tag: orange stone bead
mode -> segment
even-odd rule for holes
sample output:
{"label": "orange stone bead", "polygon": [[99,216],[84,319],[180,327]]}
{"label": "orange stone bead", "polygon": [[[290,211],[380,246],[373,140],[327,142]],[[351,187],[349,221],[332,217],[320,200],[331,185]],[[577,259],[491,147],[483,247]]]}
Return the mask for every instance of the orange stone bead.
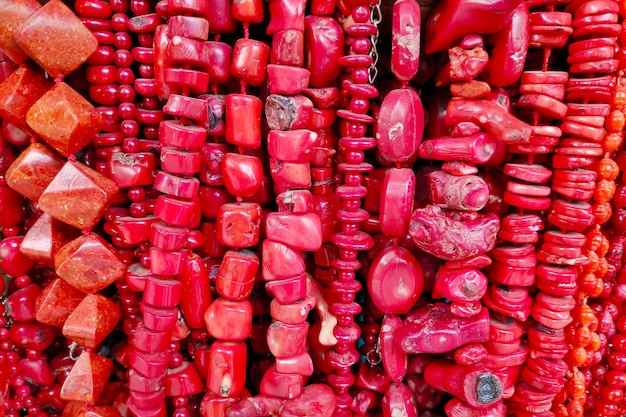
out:
{"label": "orange stone bead", "polygon": [[39,143],[34,143],[24,150],[8,169],[6,175],[6,180],[8,185],[19,193],[36,202],[57,174],[63,167],[64,161],[48,148],[44,145]]}
{"label": "orange stone bead", "polygon": [[105,297],[99,294],[88,294],[80,303],[65,321],[62,330],[63,335],[82,346],[93,349],[97,347],[112,331],[121,317],[121,311],[117,304]]}
{"label": "orange stone bead", "polygon": [[29,58],[15,42],[13,32],[17,30],[22,25],[25,20],[38,10],[42,6],[35,0],[14,0],[10,1],[4,1],[0,2],[0,49],[13,61],[18,64],[23,62]]}
{"label": "orange stone bead", "polygon": [[59,0],[52,0],[30,16],[14,34],[15,41],[20,48],[54,78],[60,78],[66,76],[80,66],[98,48],[98,41],[91,32],[72,11]]}
{"label": "orange stone bead", "polygon": [[26,122],[26,115],[30,108],[54,85],[51,81],[47,80],[41,72],[28,67],[22,67],[13,72],[5,81],[0,84],[0,117],[23,130],[31,131]]}
{"label": "orange stone bead", "polygon": [[53,148],[66,157],[77,152],[93,139],[102,126],[102,115],[82,96],[65,83],[59,83],[42,96],[30,109],[26,116],[26,122],[30,128]]}
{"label": "orange stone bead", "polygon": [[55,255],[59,249],[80,235],[81,232],[52,217],[44,212],[31,227],[27,232],[20,246],[21,253],[36,261],[52,264]]}
{"label": "orange stone bead", "polygon": [[95,293],[105,288],[124,274],[126,270],[125,265],[118,255],[113,247],[96,234],[90,233],[81,236],[61,248],[54,258],[55,269],[58,275],[75,288],[88,293]]}
{"label": "orange stone bead", "polygon": [[38,202],[41,210],[57,219],[82,230],[90,230],[96,225],[107,207],[120,190],[114,182],[79,162],[69,160],[63,167],[41,195]]}
{"label": "orange stone bead", "polygon": [[76,289],[60,278],[56,278],[46,286],[36,300],[36,321],[56,327],[62,327],[69,316],[85,297],[86,294]]}
{"label": "orange stone bead", "polygon": [[101,394],[113,370],[113,362],[109,359],[105,357],[85,351],[79,357],[72,368],[61,389],[60,395],[61,399],[68,401],[79,401],[94,405]]}

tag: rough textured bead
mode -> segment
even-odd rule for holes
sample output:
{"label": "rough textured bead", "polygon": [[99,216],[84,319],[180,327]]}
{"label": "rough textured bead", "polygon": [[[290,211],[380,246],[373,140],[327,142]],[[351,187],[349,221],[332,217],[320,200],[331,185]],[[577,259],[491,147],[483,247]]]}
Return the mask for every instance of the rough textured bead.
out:
{"label": "rough textured bead", "polygon": [[406,0],[394,2],[392,13],[392,28],[394,35],[392,40],[391,55],[391,69],[397,79],[401,81],[410,81],[415,75],[419,67],[420,55],[420,10],[418,6],[414,1]]}
{"label": "rough textured bead", "polygon": [[209,334],[217,339],[228,341],[241,341],[249,337],[251,333],[252,317],[252,305],[248,300],[238,301],[230,301],[223,298],[217,298],[204,313],[205,320]]}
{"label": "rough textured bead", "polygon": [[311,251],[315,251],[321,247],[321,224],[318,216],[313,214],[268,213],[266,224],[266,234],[268,238],[296,249]]}
{"label": "rough textured bead", "polygon": [[95,293],[105,288],[124,274],[126,268],[113,247],[97,235],[91,233],[79,237],[64,246],[59,250],[54,258],[55,269],[58,275],[75,288],[88,293]]}
{"label": "rough textured bead", "polygon": [[88,352],[83,352],[76,361],[62,387],[60,395],[63,400],[70,401],[79,401],[91,404],[95,403],[102,392],[113,370],[113,363],[110,359]]}
{"label": "rough textured bead", "polygon": [[248,39],[238,39],[233,50],[231,66],[231,72],[233,76],[253,86],[260,86],[266,79],[267,65],[269,61],[269,46],[259,41]]}
{"label": "rough textured bead", "polygon": [[78,162],[67,161],[38,199],[40,209],[55,218],[77,228],[89,230],[94,227],[119,190],[114,182]]}
{"label": "rough textured bead", "polygon": [[339,58],[343,57],[344,43],[344,36],[343,31],[336,21],[330,17],[324,16],[305,16],[305,48],[308,52],[305,62],[305,67],[311,72],[310,87],[325,87],[331,84],[339,75],[341,68],[339,65]]}
{"label": "rough textured bead", "polygon": [[52,82],[44,78],[43,74],[29,67],[22,67],[13,72],[9,77],[0,84],[0,116],[8,122],[26,131],[31,132],[30,128],[26,122],[26,115],[29,109],[53,86]]}
{"label": "rough textured bead", "polygon": [[56,327],[62,327],[66,319],[74,311],[86,294],[76,289],[61,279],[56,278],[43,289],[36,302],[36,310],[35,317],[39,322]]}
{"label": "rough textured bead", "polygon": [[211,345],[209,357],[209,372],[207,378],[207,387],[212,393],[223,396],[234,396],[240,393],[244,388],[246,377],[247,349],[246,344],[242,342],[224,342],[218,340]]}
{"label": "rough textured bead", "polygon": [[121,316],[120,308],[111,300],[99,294],[87,294],[80,302],[68,317],[63,325],[62,331],[64,336],[77,343],[87,348],[96,349],[115,327]]}
{"label": "rough textured bead", "polygon": [[258,258],[253,252],[244,250],[238,251],[228,251],[224,256],[215,281],[216,289],[221,296],[233,301],[245,299],[249,297],[252,291],[260,262]]}
{"label": "rough textured bead", "polygon": [[273,64],[289,65],[297,67],[301,67],[304,62],[304,35],[303,31],[293,30],[283,30],[274,34],[272,38],[272,44],[270,54],[270,62]]}
{"label": "rough textured bead", "polygon": [[28,17],[29,17],[41,7],[37,1],[33,0],[19,0],[21,1],[5,2],[0,6],[0,16],[2,16],[0,26],[0,49],[14,62],[19,64],[28,59],[28,55],[15,43],[14,34]]}

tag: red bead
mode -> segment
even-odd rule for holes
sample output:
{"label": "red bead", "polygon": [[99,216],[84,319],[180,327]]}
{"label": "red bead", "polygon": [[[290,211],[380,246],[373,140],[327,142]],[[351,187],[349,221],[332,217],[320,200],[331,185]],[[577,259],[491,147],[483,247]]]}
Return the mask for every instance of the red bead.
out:
{"label": "red bead", "polygon": [[244,388],[246,380],[247,349],[245,343],[241,342],[230,342],[216,341],[211,345],[209,357],[209,372],[207,378],[207,387],[209,391],[217,395],[230,397],[238,395]]}
{"label": "red bead", "polygon": [[248,197],[253,195],[259,190],[263,176],[263,168],[259,158],[251,156],[232,153],[228,153],[223,156],[221,167],[224,183],[229,193],[238,196]]}
{"label": "red bead", "polygon": [[62,330],[64,336],[80,345],[94,350],[112,331],[121,317],[121,312],[117,304],[105,297],[99,294],[89,294],[82,299],[71,314],[67,317]]}
{"label": "red bead", "polygon": [[253,252],[244,250],[238,251],[228,251],[224,256],[217,275],[215,283],[218,293],[222,296],[230,300],[236,301],[248,298],[252,291],[260,262],[258,258]]}
{"label": "red bead", "polygon": [[0,86],[0,115],[5,121],[14,125],[24,130],[31,131],[26,122],[26,115],[29,110],[53,85],[50,81],[44,78],[42,74],[28,67],[23,67],[12,73]]}
{"label": "red bead", "polygon": [[315,251],[321,247],[321,224],[318,216],[313,214],[269,213],[267,217],[266,230],[267,237],[275,241],[300,250]]}
{"label": "red bead", "polygon": [[74,310],[85,296],[84,293],[76,289],[61,279],[56,278],[45,287],[38,298],[36,304],[35,318],[40,322],[55,327],[62,327],[68,317]]}
{"label": "red bead", "polygon": [[249,337],[251,333],[252,315],[252,306],[248,300],[238,301],[230,301],[223,298],[215,299],[204,313],[204,317],[209,334],[213,337],[226,341],[241,341]]}
{"label": "red bead", "polygon": [[339,58],[343,57],[344,49],[344,37],[343,30],[333,18],[326,16],[305,16],[305,48],[308,52],[306,59],[305,66],[311,73],[310,83],[311,87],[325,87],[332,84],[339,75],[341,68],[339,65]]}
{"label": "red bead", "polygon": [[233,51],[231,67],[231,72],[233,76],[253,86],[260,86],[266,79],[266,72],[269,59],[269,47],[265,44],[259,41],[248,39],[238,39],[236,43]]}
{"label": "red bead", "polygon": [[88,352],[83,352],[75,363],[63,385],[61,392],[61,398],[67,401],[79,401],[94,404],[102,392],[113,370],[113,363],[110,359]]}
{"label": "red bead", "polygon": [[153,179],[156,161],[153,153],[129,153],[115,152],[108,155],[108,168],[109,178],[113,180],[120,188],[126,188],[149,185],[153,184]]}
{"label": "red bead", "polygon": [[200,168],[200,154],[197,152],[188,151],[170,147],[163,147],[161,153],[161,165],[162,169],[172,174],[192,176],[199,172]]}
{"label": "red bead", "polygon": [[271,94],[277,94],[294,95],[299,93],[308,87],[310,75],[309,71],[303,68],[296,67],[285,65],[269,64],[267,68],[268,74],[268,89]]}
{"label": "red bead", "polygon": [[301,67],[304,62],[304,35],[303,31],[296,30],[290,29],[292,30],[282,30],[274,34],[272,38],[272,44],[270,54],[270,63],[275,64],[288,65],[296,67]]}
{"label": "red bead", "polygon": [[236,145],[255,149],[260,147],[261,143],[261,133],[260,126],[261,122],[262,104],[261,100],[255,96],[238,94],[230,94],[226,96],[226,138],[228,142]]}

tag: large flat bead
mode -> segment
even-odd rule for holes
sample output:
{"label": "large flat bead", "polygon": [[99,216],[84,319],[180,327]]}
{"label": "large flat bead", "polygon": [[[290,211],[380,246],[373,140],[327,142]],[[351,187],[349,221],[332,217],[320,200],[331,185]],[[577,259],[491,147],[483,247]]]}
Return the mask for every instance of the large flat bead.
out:
{"label": "large flat bead", "polygon": [[417,92],[411,89],[397,89],[391,91],[384,99],[378,115],[375,136],[377,140],[378,150],[385,159],[392,162],[406,162],[416,157],[419,145],[422,139],[424,127],[424,114],[421,100]]}

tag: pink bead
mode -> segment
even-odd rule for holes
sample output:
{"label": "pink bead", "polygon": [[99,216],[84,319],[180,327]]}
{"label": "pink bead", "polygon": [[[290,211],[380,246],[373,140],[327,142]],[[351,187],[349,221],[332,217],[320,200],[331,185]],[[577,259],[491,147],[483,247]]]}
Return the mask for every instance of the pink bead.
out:
{"label": "pink bead", "polygon": [[303,91],[309,84],[310,73],[307,69],[285,65],[269,64],[267,68],[268,74],[268,86],[270,94],[277,94],[294,95]]}
{"label": "pink bead", "polygon": [[415,197],[416,178],[412,169],[402,168],[392,168],[387,171],[382,187],[382,193],[380,199],[380,222],[382,232],[390,236],[400,238],[406,235],[413,210],[413,201]]}
{"label": "pink bead", "polygon": [[298,276],[279,280],[274,280],[266,283],[266,290],[275,297],[278,302],[282,304],[290,304],[295,303],[305,298],[307,293],[306,278],[305,273]]}
{"label": "pink bead", "polygon": [[177,306],[180,300],[182,290],[180,282],[174,279],[163,279],[152,276],[148,276],[146,280],[143,301],[155,307],[172,308]]}
{"label": "pink bead", "polygon": [[282,30],[275,33],[272,38],[272,44],[270,54],[270,63],[275,64],[288,65],[296,67],[301,67],[304,62],[304,35],[303,31],[295,30]]}
{"label": "pink bead", "polygon": [[185,119],[190,119],[201,123],[206,121],[208,110],[207,108],[208,104],[206,100],[175,94],[171,94],[169,97],[167,102],[163,108],[163,111],[171,116],[178,117]]}
{"label": "pink bead", "polygon": [[200,154],[196,152],[187,151],[169,147],[163,147],[161,154],[161,165],[162,169],[173,174],[180,175],[185,175],[192,176],[200,171]]}
{"label": "pink bead", "polygon": [[271,130],[267,139],[267,146],[268,152],[271,157],[283,162],[308,162],[311,158],[314,147],[319,145],[318,135],[312,131],[301,129],[303,130],[291,130],[287,131]]}
{"label": "pink bead", "polygon": [[421,265],[410,252],[401,247],[389,247],[382,250],[373,260],[369,270],[367,281],[369,292],[376,307],[386,314],[406,314],[413,306],[421,294],[424,283],[424,275]]}
{"label": "pink bead", "polygon": [[164,54],[165,64],[172,66],[182,66],[187,65],[199,68],[208,71],[210,64],[210,60],[209,47],[206,43],[186,37],[176,36],[172,36],[166,47]]}
{"label": "pink bead", "polygon": [[246,250],[228,251],[224,256],[218,272],[215,284],[217,290],[220,295],[230,300],[236,301],[244,299],[249,297],[253,288],[256,275],[260,264],[260,260],[253,252]]}
{"label": "pink bead", "polygon": [[283,374],[278,372],[275,365],[272,365],[266,372],[263,377],[260,388],[261,394],[273,397],[284,398],[298,398],[302,392],[304,382],[304,378],[302,375],[294,374]]}
{"label": "pink bead", "polygon": [[201,41],[207,41],[209,33],[209,22],[205,19],[201,17],[191,16],[176,15],[168,18],[169,33],[171,37],[176,36],[192,38]]}
{"label": "pink bead", "polygon": [[380,108],[377,120],[376,134],[378,149],[382,157],[391,162],[408,162],[415,158],[422,138],[424,126],[424,115],[421,100],[417,92],[411,89],[400,89],[392,91],[386,95]]}
{"label": "pink bead", "polygon": [[260,86],[266,79],[267,66],[269,59],[269,47],[265,44],[259,41],[248,39],[238,39],[236,43],[233,51],[231,67],[231,72],[233,76],[253,86]]}
{"label": "pink bead", "polygon": [[398,349],[394,343],[394,335],[396,331],[404,325],[401,318],[395,316],[386,316],[381,324],[379,338],[380,342],[380,354],[385,372],[391,381],[396,382],[400,382],[406,376],[408,369],[408,355]]}
{"label": "pink bead", "polygon": [[203,71],[199,71],[181,68],[166,68],[164,71],[164,82],[171,87],[176,87],[177,90],[187,89],[190,93],[199,94],[206,92],[209,85],[209,74]]}
{"label": "pink bead", "polygon": [[313,211],[313,196],[309,190],[290,190],[279,194],[276,198],[276,202],[278,206],[278,211],[290,213],[305,213]]}
{"label": "pink bead", "polygon": [[242,342],[226,342],[218,340],[211,345],[209,359],[209,372],[207,378],[207,387],[211,393],[223,396],[236,396],[244,389],[246,378],[247,350],[246,344]]}
{"label": "pink bead", "polygon": [[216,0],[211,2],[209,7],[205,10],[210,11],[205,17],[209,21],[209,25],[211,33],[233,33],[237,28],[237,24],[232,13],[232,2],[229,0]]}
{"label": "pink bead", "polygon": [[158,275],[170,276],[179,275],[184,268],[188,254],[187,250],[175,251],[165,251],[156,247],[151,247],[149,252],[150,254],[150,269],[153,274]]}
{"label": "pink bead", "polygon": [[304,31],[304,16],[306,4],[306,0],[272,0],[270,3],[270,16],[271,18],[266,30],[267,35],[273,35],[279,31],[292,29],[302,32]]}
{"label": "pink bead", "polygon": [[433,171],[428,177],[430,192],[430,198],[432,203],[451,209],[475,211],[482,209],[489,199],[489,191],[486,183],[482,178],[474,175],[459,176],[448,174],[442,171]]}
{"label": "pink bead", "polygon": [[268,214],[266,222],[266,237],[275,241],[300,250],[314,251],[320,248],[321,244],[321,224],[318,216],[314,214],[301,214],[279,213],[274,212]]}
{"label": "pink bead", "polygon": [[305,376],[309,376],[313,374],[314,368],[311,356],[305,352],[301,354],[296,356],[285,358],[276,358],[276,368],[279,373],[292,374],[296,374]]}
{"label": "pink bead", "polygon": [[131,391],[143,393],[152,393],[159,390],[163,385],[165,378],[164,374],[149,378],[142,375],[132,369],[129,371],[128,382],[128,386]]}
{"label": "pink bead", "polygon": [[343,31],[334,18],[326,16],[305,16],[305,48],[308,52],[305,67],[311,72],[310,85],[313,87],[325,87],[333,83],[339,75],[341,71],[339,64],[339,59],[343,56],[344,48],[344,36]]}
{"label": "pink bead", "polygon": [[221,166],[224,184],[229,193],[238,196],[248,197],[253,195],[259,190],[263,176],[263,169],[261,160],[257,157],[233,153],[228,153],[224,155]]}
{"label": "pink bead", "polygon": [[150,274],[150,270],[143,267],[140,263],[136,263],[129,266],[127,271],[125,275],[125,280],[128,285],[130,290],[138,292],[143,292],[145,288],[145,284],[146,278]]}
{"label": "pink bead", "polygon": [[270,304],[270,313],[273,319],[288,324],[300,324],[306,321],[309,311],[315,307],[316,303],[314,297],[307,297],[297,302],[290,304],[282,304],[275,298]]}
{"label": "pink bead", "polygon": [[267,337],[267,342],[272,355],[277,358],[288,358],[302,354],[304,350],[309,328],[309,323],[305,322],[300,324],[286,324],[275,320],[268,328]]}
{"label": "pink bead", "polygon": [[219,298],[214,300],[204,314],[204,318],[206,323],[208,332],[212,337],[226,341],[241,341],[249,337],[251,333],[252,315],[252,306],[248,300],[238,301],[230,301],[223,298]]}
{"label": "pink bead", "polygon": [[186,227],[190,224],[196,210],[199,209],[199,200],[191,200],[181,199],[164,195],[160,195],[157,199],[154,209],[154,214],[161,219],[173,226]]}
{"label": "pink bead", "polygon": [[418,70],[420,61],[420,47],[419,36],[421,24],[420,19],[421,15],[419,5],[411,0],[400,0],[393,4],[392,20],[392,24],[394,36],[392,40],[391,57],[391,69],[397,79],[401,81],[410,81],[416,74]]}
{"label": "pink bead", "polygon": [[305,129],[309,127],[313,112],[313,104],[311,100],[302,95],[291,96],[275,95],[271,95],[267,97],[265,104],[265,110],[266,118],[269,128],[275,130],[288,130]]}
{"label": "pink bead", "polygon": [[35,284],[31,284],[27,286],[19,289],[7,297],[6,301],[8,305],[11,318],[17,321],[25,321],[34,320],[36,315],[36,308],[35,303],[38,297],[41,292],[41,288]]}
{"label": "pink bead", "polygon": [[382,401],[382,405],[383,417],[392,417],[398,413],[407,417],[417,417],[418,415],[413,394],[409,388],[404,383],[400,382],[399,383],[390,385],[385,394]]}
{"label": "pink bead", "polygon": [[305,265],[303,256],[301,252],[290,247],[266,238],[262,245],[262,260],[263,258],[262,273],[263,279],[267,281],[283,279],[301,275],[305,270]]}
{"label": "pink bead", "polygon": [[252,95],[230,94],[226,98],[226,140],[235,145],[255,149],[260,147],[261,143],[261,117],[263,105],[260,99]]}
{"label": "pink bead", "polygon": [[193,177],[186,177],[176,176],[164,171],[159,171],[154,179],[154,183],[153,185],[154,189],[166,194],[187,199],[191,199],[197,195],[199,188],[199,182],[197,178]]}
{"label": "pink bead", "polygon": [[270,161],[270,172],[274,181],[274,189],[276,193],[281,193],[291,189],[307,188],[311,188],[311,177],[310,166],[309,162],[299,163],[284,162],[271,158]]}

